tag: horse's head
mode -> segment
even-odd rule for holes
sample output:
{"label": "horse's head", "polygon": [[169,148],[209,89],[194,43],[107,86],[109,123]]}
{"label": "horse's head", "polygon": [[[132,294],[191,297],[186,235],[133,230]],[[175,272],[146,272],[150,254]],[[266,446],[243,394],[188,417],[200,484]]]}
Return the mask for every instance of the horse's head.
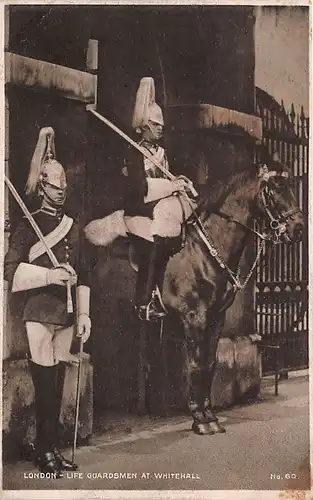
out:
{"label": "horse's head", "polygon": [[303,215],[298,205],[293,189],[293,181],[292,174],[286,165],[275,159],[271,159],[267,164],[263,164],[259,167],[258,174],[260,181],[260,188],[258,196],[258,207],[273,233],[277,241],[292,242],[297,241],[301,241],[304,228],[304,222]]}

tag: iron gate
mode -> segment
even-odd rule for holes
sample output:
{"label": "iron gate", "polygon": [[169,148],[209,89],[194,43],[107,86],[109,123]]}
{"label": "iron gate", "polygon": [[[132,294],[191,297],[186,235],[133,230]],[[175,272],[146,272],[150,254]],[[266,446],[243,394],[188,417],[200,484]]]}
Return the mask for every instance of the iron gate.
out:
{"label": "iron gate", "polygon": [[261,89],[257,89],[257,108],[263,123],[263,144],[271,156],[276,151],[280,157],[282,162],[288,165],[294,173],[294,190],[298,203],[305,216],[306,227],[303,241],[292,245],[280,244],[266,249],[258,265],[256,275],[256,294],[255,298],[256,314],[256,330],[262,337],[263,352],[262,359],[262,370],[264,375],[273,373],[277,370],[282,371],[294,370],[308,367],[308,320],[307,316],[308,296],[308,177],[309,151],[309,119],[304,115],[303,108],[296,115],[293,104],[290,113],[286,112],[283,103],[280,105]]}

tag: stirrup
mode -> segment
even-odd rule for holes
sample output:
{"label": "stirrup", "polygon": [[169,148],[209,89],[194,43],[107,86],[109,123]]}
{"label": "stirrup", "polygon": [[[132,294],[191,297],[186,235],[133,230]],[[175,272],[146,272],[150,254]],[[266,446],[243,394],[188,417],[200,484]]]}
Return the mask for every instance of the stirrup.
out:
{"label": "stirrup", "polygon": [[162,312],[163,310],[165,314],[167,314],[167,310],[164,304],[160,290],[158,286],[156,286],[156,288],[154,292],[153,293],[152,298],[154,299],[156,298],[158,300],[159,304],[161,306]]}
{"label": "stirrup", "polygon": [[143,305],[138,307],[138,316],[140,320],[153,322],[154,321],[158,321],[162,319],[166,316],[167,312],[163,303],[158,286],[157,290],[153,292],[151,301],[147,305]]}

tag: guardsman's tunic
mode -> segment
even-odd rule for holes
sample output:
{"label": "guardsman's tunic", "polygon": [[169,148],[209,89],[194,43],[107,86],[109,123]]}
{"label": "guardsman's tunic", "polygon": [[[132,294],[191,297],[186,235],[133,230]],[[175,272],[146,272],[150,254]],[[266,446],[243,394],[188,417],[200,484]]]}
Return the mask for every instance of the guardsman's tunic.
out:
{"label": "guardsman's tunic", "polygon": [[[89,279],[89,266],[84,243],[78,224],[71,218],[64,214],[62,210],[57,210],[55,214],[40,210],[32,216],[50,245],[59,263],[69,263],[75,270],[78,276],[77,285],[83,285],[90,286]],[[74,314],[67,314],[67,288],[52,284],[44,287],[30,289],[22,292],[27,295],[23,312],[23,321],[27,321],[58,325],[69,326],[73,325],[74,319]],[[53,265],[48,256],[43,245],[39,240],[27,219],[23,218],[11,238],[9,249],[4,260],[4,277],[12,288],[15,272],[21,262],[52,269]],[[72,294],[75,312],[75,294]]]}
{"label": "guardsman's tunic", "polygon": [[[138,151],[133,148],[129,152],[129,156],[127,162],[127,174],[128,178],[125,199],[125,220],[127,228],[130,232],[142,236],[141,227],[148,227],[142,217],[147,217],[153,220],[149,228],[150,236],[173,237],[179,236],[183,221],[193,213],[189,203],[182,196],[178,197],[173,195],[173,188],[172,181],[168,179],[164,173],[150,160],[146,158]],[[168,171],[169,167],[167,156],[164,148],[159,145],[153,145],[143,140],[138,144],[149,153]],[[194,208],[197,204],[193,204]]]}

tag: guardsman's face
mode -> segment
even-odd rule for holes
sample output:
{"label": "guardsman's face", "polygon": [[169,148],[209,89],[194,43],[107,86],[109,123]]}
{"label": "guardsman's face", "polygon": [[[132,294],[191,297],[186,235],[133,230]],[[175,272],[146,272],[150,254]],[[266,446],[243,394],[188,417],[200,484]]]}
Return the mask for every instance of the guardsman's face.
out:
{"label": "guardsman's face", "polygon": [[61,188],[47,182],[46,181],[43,185],[44,190],[43,193],[43,198],[45,202],[56,207],[61,207],[65,203],[66,197],[66,188]]}
{"label": "guardsman's face", "polygon": [[67,189],[66,175],[62,165],[55,160],[51,160],[44,164],[43,169],[41,175],[41,187],[40,191],[43,196],[43,201],[55,207],[60,207],[64,204],[66,197],[66,187]]}
{"label": "guardsman's face", "polygon": [[149,120],[147,125],[143,130],[142,134],[142,138],[151,143],[155,143],[159,142],[163,135],[163,125],[160,124],[151,120]]}

